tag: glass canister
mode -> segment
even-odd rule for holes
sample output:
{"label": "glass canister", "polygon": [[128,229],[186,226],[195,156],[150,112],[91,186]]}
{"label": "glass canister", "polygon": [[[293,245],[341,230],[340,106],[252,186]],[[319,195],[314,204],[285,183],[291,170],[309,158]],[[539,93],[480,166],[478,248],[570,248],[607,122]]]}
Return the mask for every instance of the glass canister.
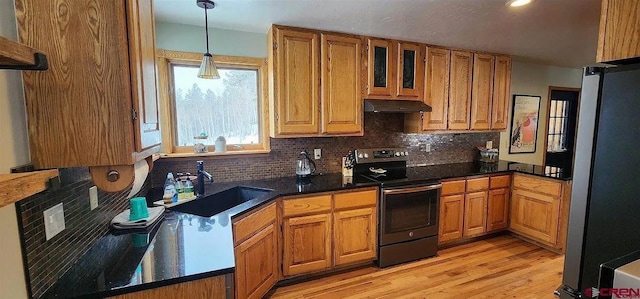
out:
{"label": "glass canister", "polygon": [[208,135],[205,133],[207,132],[203,132],[198,135],[199,136],[194,136],[194,153],[208,153],[208,144],[207,146]]}

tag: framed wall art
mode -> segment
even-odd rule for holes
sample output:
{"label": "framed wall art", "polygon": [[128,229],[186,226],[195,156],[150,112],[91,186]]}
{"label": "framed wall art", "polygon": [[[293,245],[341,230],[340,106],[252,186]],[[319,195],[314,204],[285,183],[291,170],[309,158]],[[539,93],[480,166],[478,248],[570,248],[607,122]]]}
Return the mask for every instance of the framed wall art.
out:
{"label": "framed wall art", "polygon": [[509,154],[530,153],[535,153],[536,149],[538,122],[541,98],[540,96],[522,95],[514,95],[513,98],[510,139]]}

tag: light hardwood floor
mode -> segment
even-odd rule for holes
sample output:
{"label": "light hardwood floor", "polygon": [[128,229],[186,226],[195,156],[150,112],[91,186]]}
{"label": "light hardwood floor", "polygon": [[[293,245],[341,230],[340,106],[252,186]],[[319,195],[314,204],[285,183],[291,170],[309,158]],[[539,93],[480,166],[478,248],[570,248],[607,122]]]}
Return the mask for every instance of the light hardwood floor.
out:
{"label": "light hardwood floor", "polygon": [[385,269],[369,267],[277,289],[271,298],[441,298],[555,298],[553,292],[561,283],[564,255],[559,255],[510,236],[502,236],[480,241],[439,251],[439,256]]}

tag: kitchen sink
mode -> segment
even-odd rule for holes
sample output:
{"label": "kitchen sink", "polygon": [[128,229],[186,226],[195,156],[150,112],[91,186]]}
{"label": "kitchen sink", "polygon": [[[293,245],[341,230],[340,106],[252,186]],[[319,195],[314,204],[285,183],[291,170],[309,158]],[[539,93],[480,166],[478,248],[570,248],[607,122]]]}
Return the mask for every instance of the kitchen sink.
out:
{"label": "kitchen sink", "polygon": [[251,187],[239,186],[227,190],[216,193],[181,204],[168,208],[171,210],[206,217],[210,217],[226,210],[230,209],[243,203],[267,194],[273,190]]}

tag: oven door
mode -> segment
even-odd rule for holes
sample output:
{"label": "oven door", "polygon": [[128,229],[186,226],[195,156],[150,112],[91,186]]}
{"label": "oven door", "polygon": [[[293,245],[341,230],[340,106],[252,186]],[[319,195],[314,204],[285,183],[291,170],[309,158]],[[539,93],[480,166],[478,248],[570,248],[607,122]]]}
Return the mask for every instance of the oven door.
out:
{"label": "oven door", "polygon": [[380,246],[413,240],[431,236],[437,236],[438,232],[439,194],[440,195],[441,184],[436,184],[432,185],[418,186],[388,189],[382,189],[382,199],[380,209]]}

